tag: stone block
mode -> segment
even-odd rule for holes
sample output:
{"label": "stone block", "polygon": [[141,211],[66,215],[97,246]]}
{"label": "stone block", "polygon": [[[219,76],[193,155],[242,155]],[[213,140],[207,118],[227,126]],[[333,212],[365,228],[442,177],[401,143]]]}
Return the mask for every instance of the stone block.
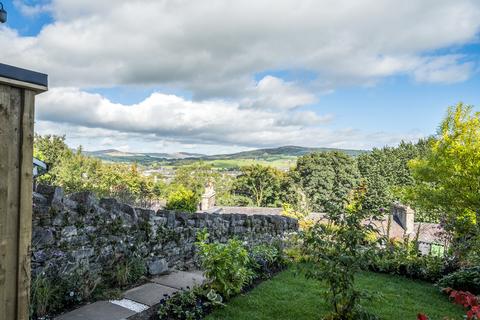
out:
{"label": "stone block", "polygon": [[150,261],[147,264],[149,274],[154,275],[158,275],[164,273],[168,271],[168,264],[166,260],[162,258],[163,259],[157,258],[155,258]]}
{"label": "stone block", "polygon": [[153,283],[148,283],[138,287],[129,290],[124,294],[124,298],[132,300],[136,302],[150,306],[157,304],[163,299],[167,298],[169,296],[178,291],[177,289]]}
{"label": "stone block", "polygon": [[54,319],[57,320],[120,320],[125,319],[130,316],[136,314],[136,312],[109,302],[105,301],[99,301],[94,303],[86,305],[72,311],[59,316]]}

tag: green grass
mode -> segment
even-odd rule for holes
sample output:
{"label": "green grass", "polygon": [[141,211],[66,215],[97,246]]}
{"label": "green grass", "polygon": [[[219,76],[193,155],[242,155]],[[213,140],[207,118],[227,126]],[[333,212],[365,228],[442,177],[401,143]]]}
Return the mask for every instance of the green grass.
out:
{"label": "green grass", "polygon": [[[294,271],[290,269],[281,273],[272,279],[264,282],[247,294],[239,296],[228,302],[226,307],[215,311],[205,319],[210,320],[250,320],[263,319],[288,320],[319,319],[330,310],[328,305],[324,303],[320,292],[324,287],[317,281],[305,279],[304,275],[296,275]],[[366,309],[386,320],[415,320],[418,313],[423,312],[430,316],[431,320],[442,319],[447,316],[451,319],[462,319],[463,309],[453,304],[431,284],[420,281],[415,281],[396,276],[364,272],[358,275],[357,280],[358,286],[367,290],[381,292],[381,297],[373,301],[363,302]]]}

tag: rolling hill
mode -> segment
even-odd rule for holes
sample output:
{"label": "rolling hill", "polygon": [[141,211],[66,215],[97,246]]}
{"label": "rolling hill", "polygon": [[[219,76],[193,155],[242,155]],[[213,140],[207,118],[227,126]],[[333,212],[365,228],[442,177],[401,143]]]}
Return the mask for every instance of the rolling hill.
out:
{"label": "rolling hill", "polygon": [[216,167],[224,169],[234,169],[244,165],[255,163],[266,164],[281,168],[288,168],[295,162],[297,157],[314,152],[322,152],[335,151],[344,152],[352,156],[356,156],[369,151],[361,150],[326,148],[312,148],[296,146],[281,146],[283,147],[258,149],[230,154],[208,155],[193,153],[182,152],[172,153],[139,153],[125,152],[113,149],[93,151],[84,151],[85,155],[95,157],[108,162],[118,162],[131,163],[136,162],[143,165],[150,165],[156,163],[163,165],[176,166],[189,164],[195,161],[204,161],[210,163]]}

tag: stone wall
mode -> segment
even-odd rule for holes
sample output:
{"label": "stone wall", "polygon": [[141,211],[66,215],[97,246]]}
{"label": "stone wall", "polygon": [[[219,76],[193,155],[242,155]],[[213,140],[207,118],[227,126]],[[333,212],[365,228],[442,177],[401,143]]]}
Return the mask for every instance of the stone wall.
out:
{"label": "stone wall", "polygon": [[193,267],[195,262],[195,253],[194,244],[197,232],[206,228],[214,240],[224,242],[233,237],[247,241],[250,245],[281,240],[289,233],[298,230],[297,220],[285,217],[266,215],[218,214],[197,213],[193,214],[158,211],[136,208],[120,203],[113,199],[97,199],[91,192],[83,192],[66,196],[61,188],[45,186],[38,186],[37,191],[34,195],[33,216],[32,271],[34,275],[43,272],[60,276],[71,272],[81,265],[91,270],[101,271],[119,258],[134,253],[144,258],[151,274],[158,274],[172,268],[185,269]]}

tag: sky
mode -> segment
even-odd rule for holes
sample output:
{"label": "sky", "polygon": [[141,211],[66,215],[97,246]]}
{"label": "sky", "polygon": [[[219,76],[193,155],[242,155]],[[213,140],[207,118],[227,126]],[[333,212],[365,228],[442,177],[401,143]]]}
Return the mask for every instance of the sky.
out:
{"label": "sky", "polygon": [[213,154],[287,145],[365,149],[398,144],[401,140],[412,141],[434,134],[448,107],[460,102],[480,107],[480,0],[263,0],[249,1],[227,0],[128,0],[38,0],[2,0],[8,15],[8,22],[0,27],[0,62],[47,73],[49,77],[49,91],[37,96],[35,129],[38,134],[63,134],[71,147],[83,146],[87,150],[114,149],[132,152],[191,152]]}

